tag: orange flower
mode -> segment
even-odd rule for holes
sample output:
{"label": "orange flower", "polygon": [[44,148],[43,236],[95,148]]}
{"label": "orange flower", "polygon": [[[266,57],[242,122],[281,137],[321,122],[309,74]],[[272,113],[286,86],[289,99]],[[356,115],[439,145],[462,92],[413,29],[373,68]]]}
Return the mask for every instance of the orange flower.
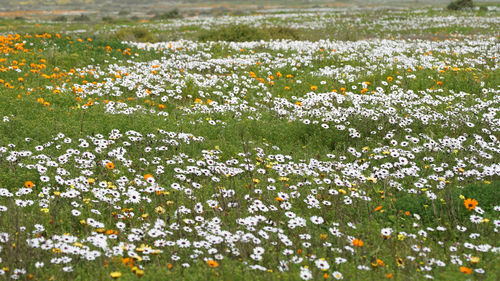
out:
{"label": "orange flower", "polygon": [[393,274],[391,273],[387,274],[384,276],[388,279],[389,279],[393,278]]}
{"label": "orange flower", "polygon": [[388,78],[387,76],[387,80],[390,82],[394,80],[393,79],[390,75]]}
{"label": "orange flower", "polygon": [[465,274],[470,274],[472,273],[472,269],[467,267],[462,266],[461,268],[460,266],[460,271]]}
{"label": "orange flower", "polygon": [[133,267],[133,260],[134,262],[133,258],[127,257],[125,258],[123,258],[122,261],[123,265],[126,266]]}
{"label": "orange flower", "polygon": [[309,88],[313,91],[314,91],[318,89],[318,87],[313,85]]}
{"label": "orange flower", "polygon": [[378,206],[373,210],[376,212],[382,209],[384,207],[380,206]]}
{"label": "orange flower", "polygon": [[25,181],[24,185],[25,185],[26,188],[30,188],[30,189],[34,187],[34,183],[31,181]]}
{"label": "orange flower", "polygon": [[218,262],[214,260],[208,260],[206,261],[209,267],[215,268],[219,266]]}
{"label": "orange flower", "polygon": [[475,199],[468,198],[464,200],[464,204],[466,208],[470,211],[474,209],[478,204],[478,201]]}
{"label": "orange flower", "polygon": [[109,162],[106,164],[106,168],[109,170],[112,170],[116,167],[115,166],[112,162]]}
{"label": "orange flower", "polygon": [[354,246],[361,247],[365,244],[364,243],[362,240],[356,238],[356,239],[353,240],[352,243]]}

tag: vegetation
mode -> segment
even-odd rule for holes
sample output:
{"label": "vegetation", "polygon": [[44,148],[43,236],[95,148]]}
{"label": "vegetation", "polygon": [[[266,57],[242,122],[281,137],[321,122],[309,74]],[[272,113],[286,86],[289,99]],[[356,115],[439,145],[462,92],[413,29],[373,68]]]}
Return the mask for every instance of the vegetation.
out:
{"label": "vegetation", "polygon": [[293,29],[281,26],[277,27],[252,27],[245,25],[238,25],[232,26],[228,25],[208,30],[199,31],[198,39],[203,42],[212,41],[225,41],[238,42],[253,41],[277,39],[291,39],[295,40],[299,38],[299,35],[297,31]]}
{"label": "vegetation", "polygon": [[470,9],[474,7],[472,0],[456,0],[458,1],[451,2],[447,7],[448,10],[457,10]]}
{"label": "vegetation", "polygon": [[84,21],[40,21],[0,19],[0,260],[0,280],[474,280],[498,280],[500,245],[500,91],[499,8],[491,6],[482,10],[449,11],[442,9],[347,9],[282,10],[213,17],[177,17],[127,19],[134,13],[104,17],[89,14]]}
{"label": "vegetation", "polygon": [[153,19],[158,20],[162,20],[177,19],[182,18],[182,15],[178,9],[174,9],[160,14],[156,14]]}

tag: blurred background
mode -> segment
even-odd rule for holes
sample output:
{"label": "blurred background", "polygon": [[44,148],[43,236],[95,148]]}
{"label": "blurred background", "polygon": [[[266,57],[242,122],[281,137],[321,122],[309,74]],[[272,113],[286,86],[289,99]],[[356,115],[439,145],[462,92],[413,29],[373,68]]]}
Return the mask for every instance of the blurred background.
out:
{"label": "blurred background", "polygon": [[[334,8],[378,7],[382,6],[393,7],[445,7],[451,0],[328,0],[254,0],[250,1],[240,0],[0,0],[0,17],[7,18],[23,17],[27,19],[53,18],[55,16],[67,16],[84,15],[91,18],[93,17],[112,16],[131,17],[143,19],[150,19],[164,12],[174,10],[184,16],[209,15],[235,15],[259,12],[265,12],[269,10],[305,8],[323,8],[327,7]],[[498,4],[500,0],[475,0],[474,3],[485,4],[489,3]]]}

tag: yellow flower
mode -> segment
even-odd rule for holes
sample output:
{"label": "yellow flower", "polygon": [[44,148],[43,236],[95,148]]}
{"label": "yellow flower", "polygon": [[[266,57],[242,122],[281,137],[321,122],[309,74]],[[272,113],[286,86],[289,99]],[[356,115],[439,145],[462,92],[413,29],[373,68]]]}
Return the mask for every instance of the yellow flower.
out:
{"label": "yellow flower", "polygon": [[112,278],[116,279],[121,277],[122,275],[122,273],[120,272],[111,272],[110,275]]}
{"label": "yellow flower", "polygon": [[309,88],[313,91],[314,91],[318,89],[318,87],[313,85]]}
{"label": "yellow flower", "polygon": [[475,264],[479,263],[480,259],[480,258],[476,256],[472,256],[470,259],[470,262],[474,264]]}
{"label": "yellow flower", "polygon": [[159,206],[156,208],[155,207],[155,212],[159,214],[161,214],[165,213],[165,209],[163,207]]}
{"label": "yellow flower", "polygon": [[138,275],[139,279],[141,277],[144,275],[144,271],[145,270],[137,269],[135,273],[137,277]]}

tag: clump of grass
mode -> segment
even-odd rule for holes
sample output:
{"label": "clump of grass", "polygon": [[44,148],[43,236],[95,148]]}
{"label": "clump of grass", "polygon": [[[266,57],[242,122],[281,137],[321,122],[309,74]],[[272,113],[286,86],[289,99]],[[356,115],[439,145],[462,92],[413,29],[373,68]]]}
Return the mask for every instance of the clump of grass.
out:
{"label": "clump of grass", "polygon": [[299,39],[299,33],[294,29],[280,26],[272,27],[253,27],[246,25],[237,25],[235,26],[224,26],[206,31],[200,31],[198,37],[199,41],[223,41],[238,42],[253,41],[277,39]]}
{"label": "clump of grass", "polygon": [[447,7],[448,10],[459,10],[470,9],[473,7],[473,3],[472,0],[456,0],[458,1],[451,2]]}
{"label": "clump of grass", "polygon": [[156,41],[154,36],[148,29],[140,27],[135,27],[133,28],[126,28],[118,30],[114,35],[115,38],[122,41],[148,42]]}
{"label": "clump of grass", "polygon": [[171,10],[170,10],[160,14],[154,14],[156,15],[152,18],[155,20],[165,20],[182,18],[183,16],[180,11],[176,8]]}
{"label": "clump of grass", "polygon": [[66,22],[68,20],[66,16],[62,15],[56,17],[52,20],[59,22]]}
{"label": "clump of grass", "polygon": [[81,15],[74,18],[73,19],[74,21],[81,22],[89,22],[90,20],[89,16],[85,15],[86,14],[81,14]]}

